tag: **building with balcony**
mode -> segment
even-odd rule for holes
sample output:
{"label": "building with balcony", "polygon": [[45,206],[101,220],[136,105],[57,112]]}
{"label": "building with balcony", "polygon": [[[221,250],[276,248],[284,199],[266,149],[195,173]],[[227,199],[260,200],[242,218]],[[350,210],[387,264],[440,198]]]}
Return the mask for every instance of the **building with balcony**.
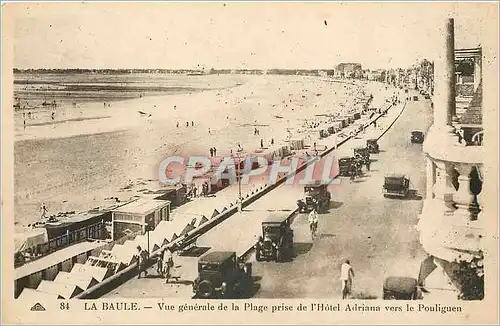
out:
{"label": "building with balcony", "polygon": [[[454,51],[454,20],[450,19],[446,21],[446,33],[440,58],[435,64],[435,78],[433,124],[430,128],[423,147],[427,160],[427,190],[418,225],[421,243],[429,257],[422,263],[419,281],[430,294],[439,293],[440,299],[446,294],[466,300],[475,300],[484,298],[484,278],[485,270],[483,263],[486,234],[482,197],[484,166],[482,115],[482,93],[480,49],[473,51]],[[477,85],[464,112],[457,112],[457,89],[455,63],[457,56],[465,60],[467,56],[479,63],[471,73],[474,77],[473,83]]]}

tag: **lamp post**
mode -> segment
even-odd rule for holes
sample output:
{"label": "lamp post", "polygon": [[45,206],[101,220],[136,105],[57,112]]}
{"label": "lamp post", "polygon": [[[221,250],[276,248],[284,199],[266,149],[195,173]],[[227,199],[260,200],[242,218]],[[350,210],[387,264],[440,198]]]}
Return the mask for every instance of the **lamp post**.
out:
{"label": "lamp post", "polygon": [[237,159],[237,173],[238,191],[238,211],[241,212],[242,210],[242,203],[241,188],[241,184],[240,165],[241,163],[239,154],[237,153],[235,156],[233,153],[233,160],[236,155]]}

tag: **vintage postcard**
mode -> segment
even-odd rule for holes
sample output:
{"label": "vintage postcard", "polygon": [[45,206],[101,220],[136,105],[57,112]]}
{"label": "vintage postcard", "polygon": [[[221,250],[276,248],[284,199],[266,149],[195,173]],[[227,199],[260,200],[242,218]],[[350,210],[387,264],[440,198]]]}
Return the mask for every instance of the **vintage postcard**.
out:
{"label": "vintage postcard", "polygon": [[498,324],[498,2],[103,2],[2,2],[2,324]]}

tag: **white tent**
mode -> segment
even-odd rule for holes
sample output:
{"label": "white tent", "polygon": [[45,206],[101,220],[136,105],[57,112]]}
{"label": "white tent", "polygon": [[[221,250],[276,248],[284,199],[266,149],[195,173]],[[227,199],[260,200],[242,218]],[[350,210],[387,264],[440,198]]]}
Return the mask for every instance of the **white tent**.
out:
{"label": "white tent", "polygon": [[56,294],[60,296],[65,299],[70,299],[74,297],[84,291],[76,285],[60,283],[46,280],[42,280],[37,289],[39,291],[43,292]]}

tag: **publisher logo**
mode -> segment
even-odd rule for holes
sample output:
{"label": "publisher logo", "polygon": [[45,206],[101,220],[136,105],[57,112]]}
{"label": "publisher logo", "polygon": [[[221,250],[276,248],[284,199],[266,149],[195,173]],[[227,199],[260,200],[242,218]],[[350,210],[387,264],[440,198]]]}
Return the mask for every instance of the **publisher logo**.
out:
{"label": "publisher logo", "polygon": [[39,303],[37,303],[30,308],[31,311],[46,311],[46,310],[41,303],[37,302]]}

